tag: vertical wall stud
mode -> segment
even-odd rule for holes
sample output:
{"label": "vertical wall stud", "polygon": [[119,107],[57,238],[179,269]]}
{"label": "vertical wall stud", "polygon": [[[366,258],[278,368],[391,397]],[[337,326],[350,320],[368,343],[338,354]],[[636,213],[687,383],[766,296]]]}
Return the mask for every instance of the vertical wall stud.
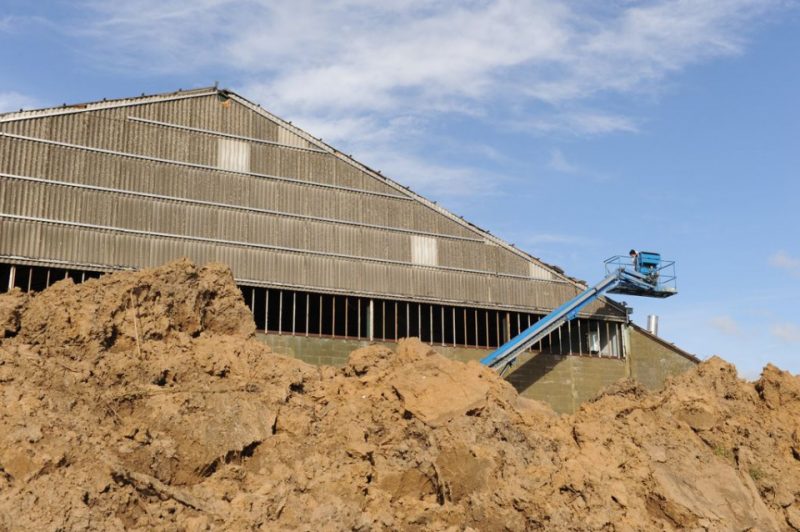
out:
{"label": "vertical wall stud", "polygon": [[[369,302],[367,327],[368,325],[368,338],[370,342],[374,341],[374,300],[370,298]],[[385,315],[383,320],[385,323]]]}
{"label": "vertical wall stud", "polygon": [[433,304],[429,305],[429,342],[432,346],[434,342],[434,325],[433,308]]}
{"label": "vertical wall stud", "polygon": [[501,332],[502,324],[501,326],[502,318],[502,313],[498,311],[494,311],[495,318],[496,324],[496,341],[498,346],[501,345]]}
{"label": "vertical wall stud", "polygon": [[[456,320],[457,308],[453,306],[451,310],[452,314],[452,327],[453,333],[452,340],[453,346],[457,346],[457,339]],[[444,339],[443,337],[443,341],[444,343]]]}
{"label": "vertical wall stud", "polygon": [[478,316],[478,311],[476,308],[474,311],[475,337],[475,347],[479,347],[479,336],[478,331],[479,333]]}
{"label": "vertical wall stud", "polygon": [[567,321],[568,337],[569,344],[568,349],[568,354],[572,354],[573,350],[572,338],[571,327],[571,321],[573,320]]}
{"label": "vertical wall stud", "polygon": [[488,319],[490,311],[485,311],[485,322],[486,344],[486,348],[490,347],[489,323],[489,319]]}
{"label": "vertical wall stud", "polygon": [[446,335],[445,332],[446,328],[445,321],[445,313],[444,306],[442,306],[441,309],[441,345],[444,346],[445,344],[445,339]]}

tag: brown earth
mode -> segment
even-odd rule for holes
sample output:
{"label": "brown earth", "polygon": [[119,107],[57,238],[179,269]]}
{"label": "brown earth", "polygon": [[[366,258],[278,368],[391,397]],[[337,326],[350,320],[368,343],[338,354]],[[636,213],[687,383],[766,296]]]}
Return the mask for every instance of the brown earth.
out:
{"label": "brown earth", "polygon": [[0,530],[138,529],[143,530],[343,530],[662,530],[800,530],[800,379],[769,365],[755,384],[738,379],[734,367],[715,357],[671,382],[660,393],[647,393],[633,382],[621,382],[571,416],[557,416],[545,405],[519,397],[512,387],[483,366],[450,361],[414,339],[401,342],[395,352],[375,346],[353,352],[346,368],[316,367],[274,354],[253,338],[254,325],[227,268],[215,265],[199,268],[184,260],[154,270],[109,275],[77,285],[67,279],[32,297],[15,291],[0,299]]}

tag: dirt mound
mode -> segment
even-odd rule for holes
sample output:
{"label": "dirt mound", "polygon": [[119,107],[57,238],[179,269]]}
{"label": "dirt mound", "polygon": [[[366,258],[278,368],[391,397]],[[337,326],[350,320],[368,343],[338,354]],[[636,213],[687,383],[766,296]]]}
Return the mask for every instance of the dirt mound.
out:
{"label": "dirt mound", "polygon": [[402,341],[395,352],[377,345],[353,352],[345,368],[315,367],[273,354],[253,337],[254,325],[228,270],[219,266],[198,267],[181,260],[155,270],[109,275],[76,286],[65,280],[32,297],[17,292],[0,296],[0,481],[0,530],[143,529],[195,530],[218,529],[496,530],[559,529],[594,530],[708,529],[800,530],[800,380],[769,365],[755,384],[739,380],[733,367],[717,358],[672,381],[660,393],[648,393],[633,383],[620,382],[573,416],[557,416],[545,405],[519,397],[511,386],[478,363],[464,364],[446,359],[414,339]]}

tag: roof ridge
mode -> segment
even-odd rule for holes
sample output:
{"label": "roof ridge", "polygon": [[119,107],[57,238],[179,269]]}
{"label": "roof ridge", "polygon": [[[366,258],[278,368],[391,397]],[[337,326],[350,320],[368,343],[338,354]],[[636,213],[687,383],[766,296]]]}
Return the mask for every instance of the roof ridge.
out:
{"label": "roof ridge", "polygon": [[158,101],[177,97],[182,98],[196,97],[223,91],[214,85],[210,86],[166,92],[149,94],[142,93],[141,96],[106,99],[70,104],[65,103],[59,106],[54,106],[0,113],[0,121],[6,122],[59,114],[68,114],[117,106],[134,105],[144,101]]}

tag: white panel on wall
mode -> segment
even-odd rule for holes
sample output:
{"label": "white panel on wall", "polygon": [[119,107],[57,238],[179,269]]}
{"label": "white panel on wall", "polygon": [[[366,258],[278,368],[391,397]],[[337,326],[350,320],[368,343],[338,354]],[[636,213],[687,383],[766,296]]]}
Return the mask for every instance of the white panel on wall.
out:
{"label": "white panel on wall", "polygon": [[535,263],[531,262],[529,265],[530,269],[529,273],[530,277],[535,279],[550,280],[554,279],[552,273],[543,267]]}
{"label": "white panel on wall", "polygon": [[218,161],[217,166],[222,169],[243,172],[250,172],[250,144],[242,141],[230,139],[220,138],[218,141]]}
{"label": "white panel on wall", "polygon": [[413,235],[415,236],[411,236],[411,246],[412,262],[416,264],[436,266],[438,262],[437,242],[435,238]]}

